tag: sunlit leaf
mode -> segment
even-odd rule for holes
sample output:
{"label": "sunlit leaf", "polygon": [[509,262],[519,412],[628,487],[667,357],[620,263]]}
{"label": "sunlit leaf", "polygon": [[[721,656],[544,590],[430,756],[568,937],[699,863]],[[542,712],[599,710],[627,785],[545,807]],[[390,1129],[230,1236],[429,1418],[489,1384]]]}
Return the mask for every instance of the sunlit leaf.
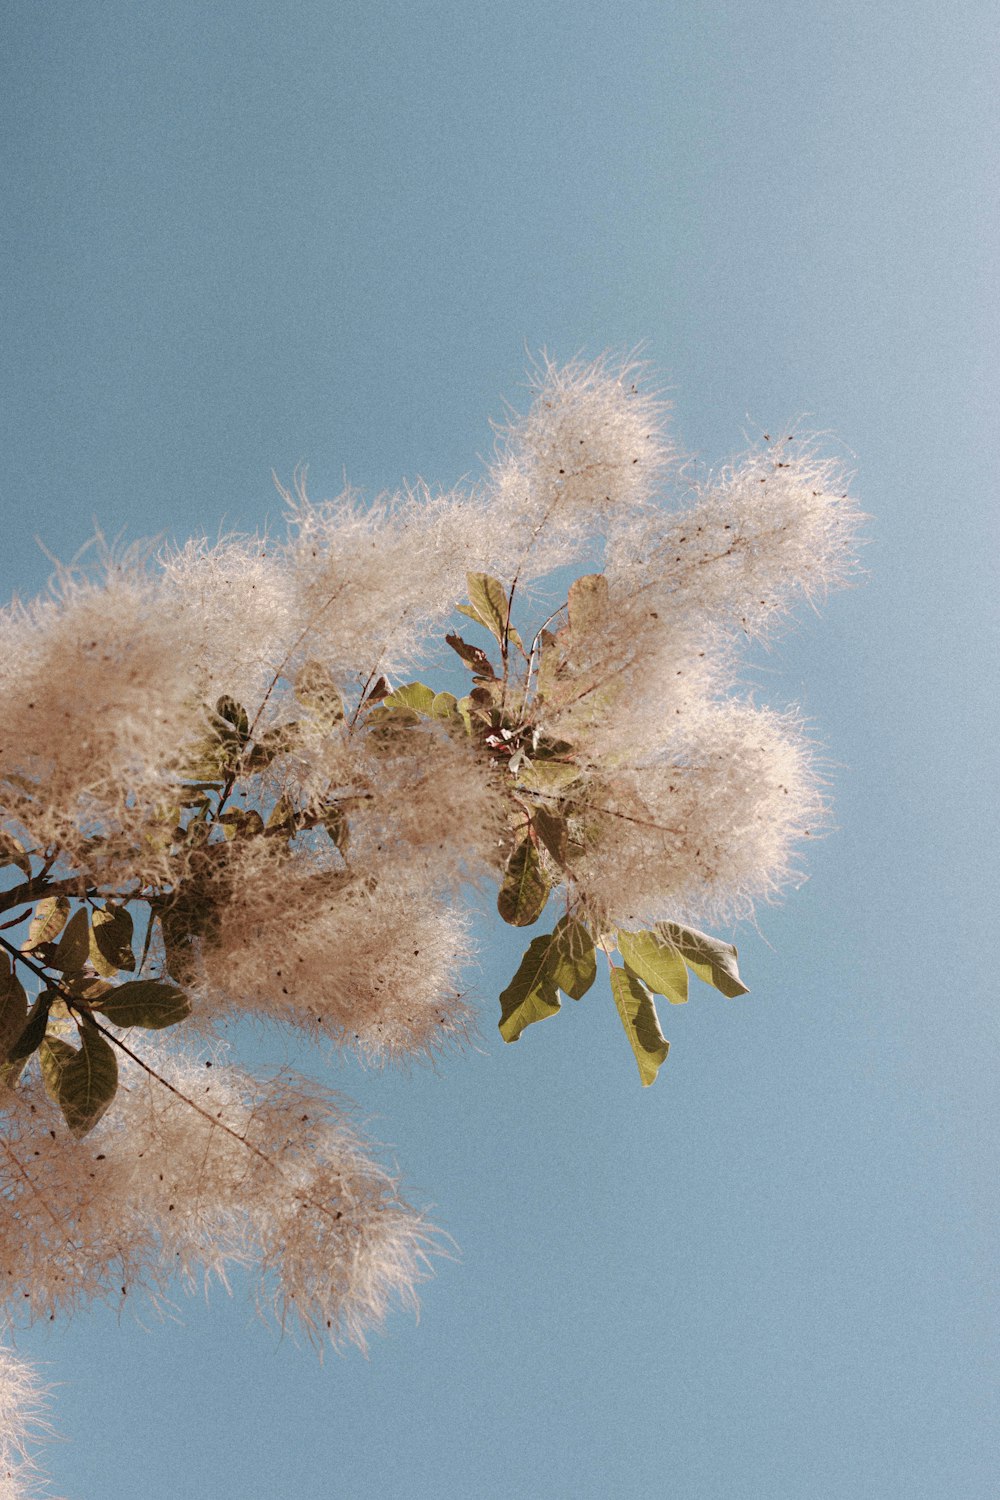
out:
{"label": "sunlit leaf", "polygon": [[653,992],[664,996],[673,1004],[684,1004],[688,998],[688,972],[680,952],[656,931],[631,932],[619,930],[616,935],[618,949],[628,970],[639,977]]}
{"label": "sunlit leaf", "polygon": [[555,1014],[560,1008],[556,982],[553,976],[551,962],[554,944],[554,934],[547,934],[533,939],[523,956],[515,975],[500,996],[501,1014],[499,1029],[505,1041],[509,1043],[516,1041],[527,1026]]}
{"label": "sunlit leaf", "polygon": [[623,968],[613,965],[610,976],[613,998],[638,1066],[642,1085],[647,1086],[653,1083],[661,1066],[669,1051],[669,1044],[662,1035],[652,996],[641,980]]}
{"label": "sunlit leaf", "polygon": [[563,916],[553,931],[549,962],[549,969],[559,989],[574,1000],[580,1000],[592,986],[596,977],[596,956],[594,940],[586,926],[570,916]]}
{"label": "sunlit leaf", "polygon": [[81,1037],[82,1045],[79,1051],[57,1037],[47,1037],[42,1045],[40,1062],[46,1089],[59,1106],[70,1130],[78,1138],[87,1134],[99,1120],[115,1096],[118,1078],[117,1060],[113,1049],[92,1025],[84,1025]]}
{"label": "sunlit leaf", "polygon": [[34,948],[44,942],[51,942],[61,932],[67,921],[70,910],[70,900],[64,896],[45,898],[38,903],[35,914],[30,923],[28,937],[24,947],[26,951]]}
{"label": "sunlit leaf", "polygon": [[135,970],[135,958],[132,951],[133,925],[131,915],[125,907],[118,907],[109,902],[104,909],[94,911],[92,918],[92,930],[90,940],[90,958],[94,968],[107,977],[113,977],[119,970],[130,971]]}
{"label": "sunlit leaf", "polygon": [[750,992],[739,976],[737,948],[688,926],[672,922],[659,922],[655,929],[666,941],[678,949],[690,969],[697,977],[714,986],[725,996],[733,998]]}
{"label": "sunlit leaf", "polygon": [[252,808],[232,807],[225,810],[218,821],[227,839],[256,836],[264,830],[265,825],[259,812]]}
{"label": "sunlit leaf", "polygon": [[401,686],[385,697],[383,707],[388,708],[408,708],[423,716],[431,715],[436,695],[434,689],[420,682],[412,682]]}
{"label": "sunlit leaf", "polygon": [[12,864],[22,871],[29,880],[32,875],[32,868],[30,859],[21,841],[8,831],[0,829],[0,865]]}
{"label": "sunlit leaf", "polygon": [[299,826],[300,816],[299,811],[291,797],[286,793],[282,793],[278,799],[267,821],[266,828],[268,832],[286,832],[290,834],[295,832]]}
{"label": "sunlit leaf", "polygon": [[578,767],[568,762],[553,760],[532,759],[523,765],[518,774],[518,781],[533,790],[558,796],[561,791],[580,779],[581,773]]}
{"label": "sunlit leaf", "polygon": [[459,717],[457,705],[458,701],[455,695],[446,691],[436,693],[431,708],[431,714],[433,718],[449,721]]}
{"label": "sunlit leaf", "polygon": [[514,849],[507,862],[498,896],[498,911],[505,922],[515,926],[527,926],[537,920],[544,908],[550,889],[550,882],[543,868],[534,844],[528,839],[523,839]]}
{"label": "sunlit leaf", "polygon": [[110,990],[93,1002],[93,1007],[102,1013],[116,1026],[158,1030],[171,1026],[185,1019],[191,1013],[191,1003],[182,990],[171,984],[153,980],[138,980],[127,982]]}

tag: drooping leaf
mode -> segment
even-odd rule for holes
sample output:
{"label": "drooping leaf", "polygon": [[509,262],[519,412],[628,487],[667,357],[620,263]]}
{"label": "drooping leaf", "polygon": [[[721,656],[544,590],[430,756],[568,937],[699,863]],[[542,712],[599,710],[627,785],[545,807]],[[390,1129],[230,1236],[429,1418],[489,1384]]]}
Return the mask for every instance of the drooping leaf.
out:
{"label": "drooping leaf", "polygon": [[511,1043],[518,1039],[527,1026],[555,1014],[561,1008],[551,964],[554,942],[553,933],[533,938],[523,956],[515,975],[500,996],[501,1014],[499,1029],[505,1041]]}
{"label": "drooping leaf", "polygon": [[462,637],[455,633],[450,633],[445,635],[445,640],[473,672],[476,676],[491,679],[495,678],[497,674],[485,651],[464,641]]}
{"label": "drooping leaf", "polygon": [[431,714],[433,718],[448,722],[459,717],[457,704],[458,700],[455,695],[446,691],[436,693],[431,708]]}
{"label": "drooping leaf", "polygon": [[44,942],[50,942],[56,938],[66,923],[70,910],[69,898],[63,896],[45,898],[38,903],[35,914],[30,923],[28,937],[24,947],[27,952]]}
{"label": "drooping leaf", "polygon": [[83,908],[76,911],[70,919],[53,953],[48,962],[50,966],[64,973],[73,973],[82,970],[89,957],[90,939],[90,928],[87,910]]}
{"label": "drooping leaf", "polygon": [[469,572],[467,578],[470,606],[459,606],[460,612],[476,620],[492,633],[499,643],[503,643],[509,607],[507,593],[502,583],[488,574]]}
{"label": "drooping leaf", "polygon": [[271,812],[266,824],[266,831],[271,832],[286,832],[291,835],[298,829],[300,818],[299,811],[291,797],[286,793],[282,793]]}
{"label": "drooping leaf", "polygon": [[42,1045],[40,1062],[46,1089],[59,1106],[70,1130],[78,1139],[87,1134],[99,1120],[113,1099],[117,1090],[118,1072],[114,1050],[92,1025],[83,1026],[80,1051],[58,1038],[48,1036]]}
{"label": "drooping leaf", "polygon": [[592,986],[596,977],[596,956],[594,940],[586,926],[571,916],[564,916],[557,924],[552,936],[553,940],[549,963],[549,968],[557,987],[574,1000],[580,1000]]}
{"label": "drooping leaf", "polygon": [[241,748],[249,738],[249,717],[245,708],[236,700],[230,696],[224,695],[217,700],[214,710],[210,717],[210,723],[215,734],[221,739],[235,741]]}
{"label": "drooping leaf", "polygon": [[616,935],[618,949],[628,970],[639,977],[654,993],[662,995],[673,1004],[684,1004],[688,998],[688,974],[683,958],[678,949],[668,942],[656,930],[632,932],[619,930]]}
{"label": "drooping leaf", "polygon": [[408,708],[423,716],[431,715],[436,695],[434,689],[420,682],[412,682],[401,686],[385,697],[383,707],[388,708]]}
{"label": "drooping leaf", "polygon": [[329,669],[320,661],[312,659],[305,662],[297,675],[294,685],[295,696],[323,728],[331,729],[344,718],[344,706],[341,694]]}
{"label": "drooping leaf", "polygon": [[539,802],[532,809],[532,824],[539,839],[559,867],[565,863],[569,834],[565,819],[559,814]]}
{"label": "drooping leaf", "polygon": [[0,958],[0,1062],[6,1061],[9,1048],[23,1033],[28,1017],[28,1005],[26,993],[16,974],[12,973],[8,958],[4,953]]}
{"label": "drooping leaf", "polygon": [[526,838],[516,845],[507,862],[498,896],[498,912],[506,923],[516,926],[527,926],[537,920],[545,906],[550,889],[550,882],[541,864],[537,850],[531,840]]}
{"label": "drooping leaf", "polygon": [[738,970],[738,953],[735,947],[688,926],[672,922],[659,922],[655,929],[665,940],[679,950],[688,966],[697,977],[712,985],[730,999],[750,992],[741,979]]}
{"label": "drooping leaf", "polygon": [[265,826],[260,813],[254,808],[230,807],[224,811],[218,821],[224,832],[226,838],[230,840],[239,837],[252,837],[261,833]]}
{"label": "drooping leaf", "polygon": [[125,1028],[135,1026],[146,1029],[163,1029],[176,1024],[185,1019],[191,1012],[191,1004],[184,992],[175,985],[153,980],[135,980],[115,987],[92,1002],[94,1008],[104,1014],[114,1025]]}
{"label": "drooping leaf", "polygon": [[669,1051],[669,1044],[662,1035],[652,996],[641,980],[623,968],[613,965],[610,976],[613,998],[638,1066],[642,1085],[647,1086],[653,1083],[661,1066]]}
{"label": "drooping leaf", "polygon": [[322,825],[342,855],[346,857],[349,841],[350,828],[348,818],[345,809],[336,802],[330,802],[324,809],[321,816]]}
{"label": "drooping leaf", "polygon": [[580,779],[581,773],[578,767],[568,762],[533,758],[521,767],[518,774],[519,781],[530,789],[557,796],[561,791]]}
{"label": "drooping leaf", "polygon": [[132,950],[133,924],[131,916],[127,909],[108,903],[103,909],[93,912],[90,942],[90,960],[96,970],[110,979],[121,970],[130,971],[135,970],[135,958]]}
{"label": "drooping leaf", "polygon": [[579,578],[571,585],[568,595],[568,610],[570,627],[574,637],[586,638],[598,635],[606,627],[608,610],[608,585],[604,574],[589,574]]}
{"label": "drooping leaf", "polygon": [[25,1024],[19,1036],[9,1048],[7,1056],[10,1063],[29,1057],[36,1051],[44,1037],[51,1007],[57,997],[56,991],[44,990],[37,997],[30,1010]]}

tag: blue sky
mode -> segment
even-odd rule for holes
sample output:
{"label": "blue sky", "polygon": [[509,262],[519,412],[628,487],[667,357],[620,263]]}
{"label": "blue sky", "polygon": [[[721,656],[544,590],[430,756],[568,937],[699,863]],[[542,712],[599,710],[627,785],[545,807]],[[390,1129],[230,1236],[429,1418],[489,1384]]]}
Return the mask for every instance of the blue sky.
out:
{"label": "blue sky", "polygon": [[752,997],[734,1005],[705,990],[668,1018],[673,1052],[655,1088],[641,1091],[609,1002],[592,998],[506,1049],[495,1031],[495,996],[518,958],[516,940],[482,922],[480,1044],[429,1072],[365,1074],[347,1062],[326,1067],[457,1248],[425,1288],[419,1324],[400,1312],[364,1356],[316,1358],[260,1325],[242,1298],[179,1299],[177,1323],[93,1313],[18,1337],[58,1386],[54,1489],[72,1500],[315,1500],[674,1497],[678,1500],[935,1500],[996,1494],[996,1042],[997,438],[997,11],[989,2],[634,0],[630,4],[385,0],[381,3],[0,3],[4,283],[0,353],[4,595],[42,587],[50,553],[69,558],[93,533],[176,536],[261,525],[281,510],[271,479],[307,462],[314,495],[353,483],[371,492],[420,476],[446,486],[475,471],[505,397],[517,401],[528,355],[644,347],[672,398],[680,442],[716,464],[762,427],[806,418],[850,468],[870,521],[864,579],[759,661],[760,697],[802,706],[828,750],[839,828],[811,851],[809,883],[735,935]]}

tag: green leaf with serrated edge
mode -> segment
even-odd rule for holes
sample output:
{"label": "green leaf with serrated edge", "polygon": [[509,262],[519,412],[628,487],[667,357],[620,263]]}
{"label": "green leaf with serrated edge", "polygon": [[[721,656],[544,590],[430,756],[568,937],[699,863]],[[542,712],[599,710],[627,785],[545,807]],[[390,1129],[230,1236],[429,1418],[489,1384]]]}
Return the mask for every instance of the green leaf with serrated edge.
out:
{"label": "green leaf with serrated edge", "polygon": [[658,1072],[669,1051],[669,1044],[662,1035],[652,996],[641,980],[623,968],[613,966],[610,975],[613,998],[638,1066],[642,1084],[645,1088],[654,1082]]}
{"label": "green leaf with serrated edge", "polygon": [[656,923],[655,929],[666,941],[678,949],[690,970],[699,978],[713,986],[730,999],[749,992],[749,988],[741,980],[738,969],[738,953],[734,946],[683,924],[671,922]]}
{"label": "green leaf with serrated edge", "polygon": [[330,671],[322,662],[314,659],[305,662],[295,678],[294,695],[323,727],[331,728],[344,718],[344,706],[341,694]]}
{"label": "green leaf with serrated edge", "polygon": [[673,1004],[684,1004],[688,998],[688,972],[679,950],[654,931],[631,932],[619,930],[616,934],[617,947],[628,970],[639,977],[652,991],[665,997]]}
{"label": "green leaf with serrated edge", "polygon": [[571,585],[568,595],[568,612],[571,631],[578,637],[594,636],[602,632],[607,623],[608,601],[608,585],[604,574],[589,574],[579,578]]}
{"label": "green leaf with serrated edge", "polygon": [[11,972],[9,963],[3,954],[2,959],[4,968],[0,973],[0,1060],[6,1060],[9,1048],[23,1033],[28,1017],[28,1005],[26,993],[17,976]]}
{"label": "green leaf with serrated edge", "polygon": [[432,712],[436,694],[433,688],[419,682],[413,682],[401,686],[385,697],[383,705],[386,708],[407,708],[428,717]]}
{"label": "green leaf with serrated edge", "polygon": [[68,918],[70,910],[70,903],[68,898],[64,896],[46,898],[39,902],[29,926],[28,938],[24,946],[26,952],[43,942],[50,942],[61,932]]}
{"label": "green leaf with serrated edge", "polygon": [[459,656],[473,672],[477,676],[488,678],[495,678],[497,674],[485,651],[464,641],[462,637],[454,633],[450,633],[445,635],[445,641]]}
{"label": "green leaf with serrated edge", "polygon": [[565,820],[557,813],[539,803],[532,807],[531,813],[532,825],[540,841],[560,868],[564,864],[568,840],[568,830]]}
{"label": "green leaf with serrated edge", "polygon": [[79,1051],[57,1037],[46,1038],[42,1046],[40,1062],[46,1089],[58,1104],[73,1135],[80,1138],[87,1134],[99,1120],[113,1099],[117,1090],[118,1072],[114,1050],[92,1025],[85,1024],[81,1034],[82,1045]]}
{"label": "green leaf with serrated edge", "polygon": [[116,987],[93,1002],[93,1008],[100,1011],[116,1026],[158,1030],[177,1024],[191,1014],[191,1003],[183,991],[174,985],[152,980],[135,980]]}
{"label": "green leaf with serrated edge", "polygon": [[596,954],[594,939],[584,924],[569,916],[564,916],[557,924],[552,935],[553,941],[549,959],[549,970],[559,989],[574,1000],[580,1000],[592,986],[596,977]]}
{"label": "green leaf with serrated edge", "polygon": [[501,1008],[500,1032],[506,1042],[511,1043],[517,1040],[527,1026],[555,1014],[560,1008],[556,983],[551,972],[550,961],[554,944],[554,934],[548,934],[532,939],[512,980],[499,997]]}
{"label": "green leaf with serrated edge", "polygon": [[457,705],[458,701],[455,695],[447,691],[443,691],[436,694],[431,707],[431,714],[433,718],[448,721],[458,717]]}
{"label": "green leaf with serrated edge", "polygon": [[45,1034],[50,1009],[57,996],[55,991],[45,990],[38,995],[29,1012],[26,1023],[17,1039],[10,1047],[8,1053],[8,1061],[13,1062],[29,1057],[37,1050]]}
{"label": "green leaf with serrated edge", "polygon": [[74,913],[63,932],[48,963],[52,967],[64,973],[73,973],[81,971],[89,959],[90,931],[87,909],[80,908]]}
{"label": "green leaf with serrated edge", "polygon": [[116,906],[109,902],[104,908],[93,912],[91,921],[90,960],[96,970],[107,977],[113,977],[120,971],[134,971],[136,963],[132,949],[133,927],[132,917],[126,908]]}
{"label": "green leaf with serrated edge", "polygon": [[529,839],[524,839],[517,845],[508,859],[498,896],[498,912],[506,923],[516,926],[530,926],[542,914],[550,889],[550,882],[541,864],[536,848]]}

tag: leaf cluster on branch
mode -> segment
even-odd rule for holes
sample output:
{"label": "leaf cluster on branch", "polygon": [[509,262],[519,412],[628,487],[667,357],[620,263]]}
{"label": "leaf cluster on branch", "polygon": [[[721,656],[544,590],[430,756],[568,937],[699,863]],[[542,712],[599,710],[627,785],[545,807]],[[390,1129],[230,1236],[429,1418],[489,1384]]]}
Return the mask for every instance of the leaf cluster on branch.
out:
{"label": "leaf cluster on branch", "polygon": [[355,493],[313,504],[302,481],[287,495],[288,534],[195,542],[154,555],[103,553],[96,566],[62,569],[45,598],[11,605],[0,617],[0,1151],[0,1252],[10,1313],[49,1317],[90,1297],[164,1286],[174,1271],[223,1275],[232,1262],[257,1265],[264,1298],[314,1331],[360,1338],[394,1293],[410,1294],[429,1244],[427,1228],[315,1084],[255,1078],[224,1059],[213,1040],[226,1017],[254,1015],[384,1060],[424,1056],[467,1033],[473,1014],[459,986],[470,953],[468,888],[496,885],[499,917],[527,929],[555,908],[553,929],[534,937],[499,1001],[505,1041],[591,991],[601,962],[643,1085],[653,1081],[667,1053],[655,999],[684,1003],[691,973],[730,997],[744,993],[733,946],[702,931],[774,896],[794,873],[793,849],[823,823],[824,804],[812,749],[795,714],[761,707],[740,690],[740,645],[850,575],[858,514],[835,468],[799,437],[769,438],[735,465],[698,482],[667,436],[663,404],[637,389],[637,370],[602,363],[537,369],[530,410],[499,431],[495,458],[478,486],[439,494],[420,486],[366,505]]}

